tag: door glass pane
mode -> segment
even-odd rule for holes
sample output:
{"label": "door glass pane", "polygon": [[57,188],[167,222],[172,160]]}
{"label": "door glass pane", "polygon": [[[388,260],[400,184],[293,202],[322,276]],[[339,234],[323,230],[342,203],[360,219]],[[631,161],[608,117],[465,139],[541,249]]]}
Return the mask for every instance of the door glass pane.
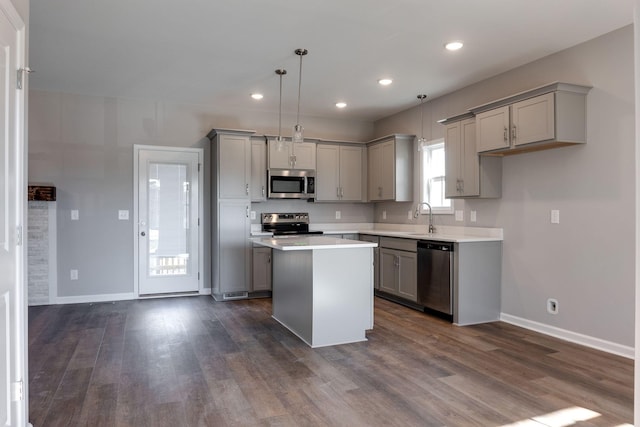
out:
{"label": "door glass pane", "polygon": [[187,164],[157,163],[151,162],[149,166],[148,197],[149,216],[148,237],[148,276],[168,276],[185,275],[190,273],[190,263],[189,244],[190,230],[189,216],[190,206],[188,168]]}

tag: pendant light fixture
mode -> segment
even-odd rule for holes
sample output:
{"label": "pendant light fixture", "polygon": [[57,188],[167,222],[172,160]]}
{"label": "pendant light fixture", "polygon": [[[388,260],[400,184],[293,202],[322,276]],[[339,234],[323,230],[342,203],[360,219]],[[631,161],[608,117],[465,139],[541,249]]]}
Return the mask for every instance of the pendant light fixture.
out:
{"label": "pendant light fixture", "polygon": [[284,147],[284,142],[281,135],[282,119],[282,85],[283,87],[282,81],[283,75],[286,75],[287,71],[284,69],[276,69],[275,72],[279,77],[280,81],[279,94],[279,120],[278,135],[276,141],[276,145],[277,151],[282,151]]}
{"label": "pendant light fixture", "polygon": [[427,141],[424,137],[424,108],[423,104],[425,99],[427,98],[427,94],[420,94],[416,96],[418,97],[416,98],[420,100],[421,120],[421,136],[418,140],[418,151],[423,151],[423,150],[426,146]]}
{"label": "pendant light fixture", "polygon": [[300,57],[299,81],[298,94],[297,117],[297,121],[293,128],[292,142],[296,143],[299,142],[303,142],[304,138],[302,125],[301,127],[300,122],[300,105],[301,91],[302,69],[302,62],[303,56],[307,55],[308,53],[307,49],[297,49],[293,52]]}

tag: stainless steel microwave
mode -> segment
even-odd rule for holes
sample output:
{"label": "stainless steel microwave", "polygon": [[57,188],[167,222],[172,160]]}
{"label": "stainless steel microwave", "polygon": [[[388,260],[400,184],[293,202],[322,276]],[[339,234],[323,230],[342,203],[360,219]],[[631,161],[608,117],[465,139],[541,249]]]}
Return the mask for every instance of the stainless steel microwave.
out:
{"label": "stainless steel microwave", "polygon": [[309,199],[315,197],[315,170],[309,170],[273,169],[268,169],[268,198],[281,199]]}

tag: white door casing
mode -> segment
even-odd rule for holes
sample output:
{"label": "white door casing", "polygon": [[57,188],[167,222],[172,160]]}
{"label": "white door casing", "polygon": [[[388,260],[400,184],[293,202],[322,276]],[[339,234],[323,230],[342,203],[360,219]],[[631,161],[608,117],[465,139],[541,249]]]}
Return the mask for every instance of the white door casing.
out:
{"label": "white door casing", "polygon": [[0,0],[0,127],[3,131],[0,135],[0,323],[0,426],[27,426],[27,380],[27,354],[25,264],[25,250],[23,232],[26,228],[26,175],[25,100],[26,80],[22,85],[22,89],[18,91],[18,74],[24,76],[26,52],[25,39],[26,28],[24,23],[9,0]]}
{"label": "white door casing", "polygon": [[135,145],[134,150],[134,219],[135,259],[134,270],[137,296],[147,296],[161,294],[172,294],[201,291],[203,236],[201,223],[203,194],[202,177],[202,165],[203,149],[142,146]]}

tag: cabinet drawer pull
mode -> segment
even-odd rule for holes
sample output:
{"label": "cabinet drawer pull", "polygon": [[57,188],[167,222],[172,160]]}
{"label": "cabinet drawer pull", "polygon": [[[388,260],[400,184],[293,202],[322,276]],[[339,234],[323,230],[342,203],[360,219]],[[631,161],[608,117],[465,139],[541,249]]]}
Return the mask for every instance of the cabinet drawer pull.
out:
{"label": "cabinet drawer pull", "polygon": [[504,127],[504,131],[503,135],[505,143],[507,140],[508,142],[508,128],[506,127]]}
{"label": "cabinet drawer pull", "polygon": [[247,183],[245,188],[246,194],[247,195],[249,195],[249,184]]}
{"label": "cabinet drawer pull", "polygon": [[515,124],[512,128],[512,139],[516,139],[516,127]]}

